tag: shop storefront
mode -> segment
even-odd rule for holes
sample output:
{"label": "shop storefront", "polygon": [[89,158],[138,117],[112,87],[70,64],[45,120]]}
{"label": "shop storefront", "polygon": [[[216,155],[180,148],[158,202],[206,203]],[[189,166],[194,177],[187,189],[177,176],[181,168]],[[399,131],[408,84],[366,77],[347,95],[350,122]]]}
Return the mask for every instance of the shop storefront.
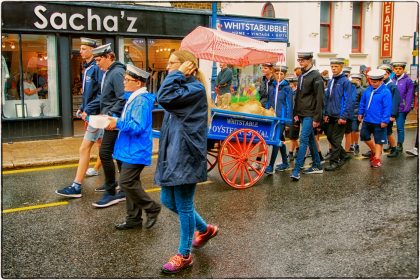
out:
{"label": "shop storefront", "polygon": [[141,68],[151,72],[150,90],[156,92],[165,76],[166,63],[171,52],[178,49],[183,37],[198,26],[209,26],[210,12],[198,10],[193,11],[162,7],[130,5],[118,5],[107,3],[71,2],[2,2],[2,141],[7,142],[32,139],[42,139],[74,136],[73,119],[81,100],[81,82],[82,62],[79,54],[80,37],[89,37],[97,40],[102,44],[111,43],[119,61],[126,63],[130,62]]}

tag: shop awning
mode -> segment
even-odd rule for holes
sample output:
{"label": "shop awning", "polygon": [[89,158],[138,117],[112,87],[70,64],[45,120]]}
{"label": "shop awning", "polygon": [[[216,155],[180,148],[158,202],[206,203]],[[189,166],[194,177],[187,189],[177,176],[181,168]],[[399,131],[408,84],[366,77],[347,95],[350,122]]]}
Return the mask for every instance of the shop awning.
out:
{"label": "shop awning", "polygon": [[199,26],[190,33],[182,40],[180,48],[188,50],[195,54],[198,58],[212,61],[221,62],[238,66],[244,66],[272,62],[284,62],[285,58],[285,51],[272,44],[235,34]]}

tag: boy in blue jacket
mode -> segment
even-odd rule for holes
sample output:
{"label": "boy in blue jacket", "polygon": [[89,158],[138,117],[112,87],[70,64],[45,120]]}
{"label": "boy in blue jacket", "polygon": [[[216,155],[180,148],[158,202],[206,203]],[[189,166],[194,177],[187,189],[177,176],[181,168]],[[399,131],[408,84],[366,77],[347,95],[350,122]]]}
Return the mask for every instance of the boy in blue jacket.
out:
{"label": "boy in blue jacket", "polygon": [[346,152],[341,144],[345,133],[347,123],[352,117],[354,110],[353,96],[355,96],[355,88],[347,77],[343,71],[344,62],[344,58],[335,58],[330,60],[330,64],[333,75],[332,79],[328,82],[324,101],[324,122],[326,126],[326,132],[327,138],[331,146],[331,155],[329,159],[329,165],[325,167],[325,171],[333,171],[343,165],[347,156]]}
{"label": "boy in blue jacket", "polygon": [[[367,74],[370,80],[370,85],[363,94],[359,105],[358,120],[363,122],[361,130],[361,141],[365,141],[371,151],[370,161],[371,167],[376,168],[380,167],[382,165],[381,160],[382,147],[387,141],[386,128],[390,120],[392,109],[392,98],[391,93],[383,81],[385,70],[380,69],[376,69],[368,72]],[[371,134],[374,134],[374,141],[371,140]]]}
{"label": "boy in blue jacket", "polygon": [[146,86],[146,82],[150,75],[149,73],[128,63],[126,74],[124,78],[124,98],[127,99],[120,118],[109,117],[110,123],[108,129],[118,129],[119,133],[114,148],[113,156],[116,160],[121,162],[121,168],[119,181],[119,185],[126,195],[126,202],[127,214],[126,221],[120,224],[115,225],[116,229],[123,230],[142,227],[142,211],[145,210],[147,217],[145,227],[150,228],[156,223],[157,217],[161,209],[160,205],[151,199],[151,197],[146,193],[141,184],[140,175],[144,167],[152,164],[152,111],[155,99],[155,94],[147,92]]}
{"label": "boy in blue jacket", "polygon": [[[293,116],[292,114],[293,110],[293,92],[287,80],[285,80],[285,76],[288,68],[285,66],[275,65],[274,70],[274,75],[276,79],[274,91],[268,95],[268,101],[266,105],[268,108],[272,108],[276,111],[276,116],[280,118],[287,119],[280,122],[280,140],[285,142],[285,138],[284,134],[286,125],[291,125]],[[289,166],[287,153],[285,144],[280,144],[277,146],[273,144],[271,158],[268,166],[266,167],[265,172],[267,174],[274,174],[275,170],[282,171],[286,170]],[[282,163],[276,166],[274,171],[274,165],[278,154],[279,148],[281,153],[282,159]]]}

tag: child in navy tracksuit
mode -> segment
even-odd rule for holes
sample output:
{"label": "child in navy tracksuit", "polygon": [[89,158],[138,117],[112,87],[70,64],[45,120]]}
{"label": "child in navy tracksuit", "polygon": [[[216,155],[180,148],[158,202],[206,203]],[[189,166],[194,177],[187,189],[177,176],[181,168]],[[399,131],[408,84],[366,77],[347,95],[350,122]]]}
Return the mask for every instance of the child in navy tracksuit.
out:
{"label": "child in navy tracksuit", "polygon": [[[274,71],[276,79],[275,90],[268,97],[268,101],[266,105],[266,109],[273,108],[275,111],[277,117],[285,119],[280,122],[280,141],[285,141],[284,134],[286,125],[292,125],[293,99],[293,91],[289,85],[288,81],[284,79],[287,72],[287,66],[276,66],[274,67]],[[268,174],[273,174],[275,170],[280,171],[284,171],[289,167],[287,154],[286,147],[282,142],[277,145],[273,145],[271,157],[269,164],[264,172]],[[274,165],[278,154],[279,148],[281,153],[282,159],[282,163],[276,166],[274,171]]]}
{"label": "child in navy tracksuit", "polygon": [[[358,118],[359,121],[363,121],[361,132],[361,140],[365,142],[369,147],[371,151],[370,161],[372,167],[376,168],[382,166],[381,159],[382,147],[387,141],[387,126],[390,120],[392,108],[392,96],[387,86],[382,82],[386,71],[378,68],[367,73],[370,79],[370,85],[363,94],[359,105]],[[371,134],[374,134],[374,141],[371,140]]]}

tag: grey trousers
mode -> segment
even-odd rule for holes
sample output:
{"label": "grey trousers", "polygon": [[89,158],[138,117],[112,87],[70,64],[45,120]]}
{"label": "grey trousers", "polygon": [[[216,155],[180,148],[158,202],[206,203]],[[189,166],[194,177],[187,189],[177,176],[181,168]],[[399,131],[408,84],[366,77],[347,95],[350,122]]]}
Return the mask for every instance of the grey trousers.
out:
{"label": "grey trousers", "polygon": [[126,222],[130,224],[138,224],[142,223],[142,211],[143,209],[148,217],[153,217],[158,215],[161,209],[161,205],[156,202],[146,193],[141,184],[140,175],[145,165],[139,165],[134,168],[126,168],[123,163],[120,173],[119,184],[121,189],[125,192],[126,196],[126,205],[127,213]]}

